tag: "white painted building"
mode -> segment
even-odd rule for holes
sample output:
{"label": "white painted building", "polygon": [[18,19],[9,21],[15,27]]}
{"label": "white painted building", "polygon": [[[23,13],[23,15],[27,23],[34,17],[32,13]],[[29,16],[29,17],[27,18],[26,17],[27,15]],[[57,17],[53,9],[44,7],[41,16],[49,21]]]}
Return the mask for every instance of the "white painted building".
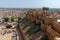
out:
{"label": "white painted building", "polygon": [[0,24],[3,23],[4,23],[4,19],[0,19]]}
{"label": "white painted building", "polygon": [[15,10],[9,9],[11,10],[5,9],[0,9],[0,17],[3,17],[1,18],[6,17],[11,17],[9,16],[15,17],[24,16],[24,14],[25,16],[24,11],[19,10]]}

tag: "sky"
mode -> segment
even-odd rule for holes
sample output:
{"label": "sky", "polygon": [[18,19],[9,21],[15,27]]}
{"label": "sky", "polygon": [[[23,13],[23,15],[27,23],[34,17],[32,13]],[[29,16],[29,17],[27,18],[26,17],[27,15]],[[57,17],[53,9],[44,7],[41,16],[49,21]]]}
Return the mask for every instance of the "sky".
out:
{"label": "sky", "polygon": [[0,7],[5,8],[40,8],[44,7],[55,8],[60,8],[60,0],[0,0]]}

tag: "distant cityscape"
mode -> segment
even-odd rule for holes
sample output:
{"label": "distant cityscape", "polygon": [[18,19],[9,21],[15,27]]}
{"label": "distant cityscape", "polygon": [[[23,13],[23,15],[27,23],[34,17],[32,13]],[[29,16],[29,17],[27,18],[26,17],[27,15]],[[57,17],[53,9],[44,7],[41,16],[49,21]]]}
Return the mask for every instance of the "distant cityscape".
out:
{"label": "distant cityscape", "polygon": [[[43,8],[0,8],[0,40],[2,38],[3,40],[6,39],[6,40],[11,40],[11,39],[14,40],[15,39],[15,40],[55,40],[56,38],[60,37],[60,9],[57,8],[48,8],[48,7],[43,7]],[[7,37],[4,37],[7,36]],[[8,35],[9,34],[9,35]],[[4,36],[3,35],[4,35]],[[3,37],[3,38],[2,37]]]}

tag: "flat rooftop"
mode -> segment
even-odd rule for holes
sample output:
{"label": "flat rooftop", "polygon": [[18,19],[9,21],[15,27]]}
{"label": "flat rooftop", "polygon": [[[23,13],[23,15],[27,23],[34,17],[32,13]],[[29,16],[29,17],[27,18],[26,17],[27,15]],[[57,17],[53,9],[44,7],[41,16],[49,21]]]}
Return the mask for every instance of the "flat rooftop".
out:
{"label": "flat rooftop", "polygon": [[[7,29],[4,25],[0,25],[0,40],[12,40],[13,32],[13,30],[11,29]],[[4,35],[4,33],[5,33],[5,34]]]}
{"label": "flat rooftop", "polygon": [[10,34],[1,35],[0,33],[0,40],[11,40],[12,38],[12,33],[8,33]]}

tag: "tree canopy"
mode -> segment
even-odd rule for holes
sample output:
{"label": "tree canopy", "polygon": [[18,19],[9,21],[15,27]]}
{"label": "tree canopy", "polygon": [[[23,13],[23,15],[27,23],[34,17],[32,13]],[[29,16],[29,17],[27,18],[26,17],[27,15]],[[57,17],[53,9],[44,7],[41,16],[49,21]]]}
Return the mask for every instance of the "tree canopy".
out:
{"label": "tree canopy", "polygon": [[6,17],[4,18],[5,22],[8,22],[10,20],[8,19],[10,18]]}
{"label": "tree canopy", "polygon": [[18,20],[22,19],[20,18],[22,17],[18,17]]}
{"label": "tree canopy", "polygon": [[49,8],[47,7],[43,7],[42,10],[49,10]]}
{"label": "tree canopy", "polygon": [[12,17],[11,16],[11,21],[14,22],[14,18]]}

